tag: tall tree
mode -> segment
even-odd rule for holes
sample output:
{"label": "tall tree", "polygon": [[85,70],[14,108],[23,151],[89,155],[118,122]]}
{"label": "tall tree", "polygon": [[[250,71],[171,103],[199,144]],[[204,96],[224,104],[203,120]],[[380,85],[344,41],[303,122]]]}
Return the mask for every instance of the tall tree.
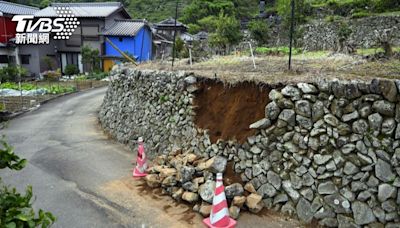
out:
{"label": "tall tree", "polygon": [[207,31],[211,31],[215,30],[215,27],[209,27],[210,22],[214,20],[218,17],[220,12],[222,12],[226,15],[235,18],[239,20],[255,16],[258,12],[258,7],[259,1],[255,0],[194,0],[183,10],[183,14],[180,19],[185,23],[189,24],[191,31],[196,32],[200,30]]}
{"label": "tall tree", "polygon": [[[295,45],[297,44],[297,40],[300,35],[301,35],[301,31],[298,29],[300,24],[305,22],[309,2],[307,2],[304,0],[295,0],[294,3],[294,10],[295,8],[293,23],[295,29],[293,32],[293,40]],[[277,0],[276,6],[278,14],[282,19],[282,30],[287,32],[286,36],[289,36],[289,33],[291,25],[291,0]]]}
{"label": "tall tree", "polygon": [[215,47],[225,51],[225,54],[228,54],[230,46],[239,43],[242,38],[242,34],[240,32],[240,24],[238,20],[234,17],[226,15],[222,12],[221,12],[218,17],[216,24],[216,30],[214,33],[210,34],[210,44]]}
{"label": "tall tree", "polygon": [[249,23],[248,28],[250,32],[251,36],[251,38],[257,41],[258,45],[260,45],[267,44],[270,37],[269,36],[268,31],[269,33],[269,28],[267,22],[264,20],[261,19],[257,20],[253,20]]}

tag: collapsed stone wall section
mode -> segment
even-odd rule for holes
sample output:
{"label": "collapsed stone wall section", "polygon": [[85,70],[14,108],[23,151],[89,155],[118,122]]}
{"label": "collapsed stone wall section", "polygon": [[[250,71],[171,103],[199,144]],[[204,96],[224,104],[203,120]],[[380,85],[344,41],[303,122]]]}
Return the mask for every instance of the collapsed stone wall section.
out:
{"label": "collapsed stone wall section", "polygon": [[196,88],[196,77],[180,73],[171,73],[151,71],[137,71],[126,67],[114,72],[120,78],[112,82],[100,111],[100,120],[104,128],[121,142],[132,144],[137,136],[144,136],[153,155],[164,154],[156,158],[147,180],[150,187],[162,187],[164,193],[169,194],[176,200],[183,200],[193,204],[195,210],[208,217],[215,178],[211,173],[224,172],[232,168],[242,179],[226,186],[231,215],[238,217],[240,209],[256,213],[265,208],[296,216],[306,224],[316,219],[321,225],[331,227],[355,227],[383,224],[387,227],[400,227],[400,221],[400,91],[400,81],[374,80],[370,83],[357,81],[319,80],[314,83],[301,83],[287,86],[280,90],[272,90],[269,94],[270,101],[265,108],[265,117],[248,127],[258,129],[257,134],[248,138],[244,144],[220,140],[212,144],[206,132],[197,128],[193,122],[192,98]]}

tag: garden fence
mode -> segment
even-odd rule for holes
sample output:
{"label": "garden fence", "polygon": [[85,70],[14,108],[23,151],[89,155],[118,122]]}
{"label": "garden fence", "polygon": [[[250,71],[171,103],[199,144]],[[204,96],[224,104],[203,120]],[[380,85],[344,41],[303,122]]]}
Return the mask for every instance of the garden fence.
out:
{"label": "garden fence", "polygon": [[[65,95],[65,92],[60,94],[50,94],[30,96],[0,96],[0,112],[12,113],[25,110],[34,107],[43,102],[60,96]],[[55,82],[46,81],[34,82],[29,83],[38,89],[44,87],[55,87],[59,89],[61,87],[70,86],[74,88],[76,92],[98,87],[107,86],[109,82],[104,81],[88,80],[83,81],[77,81]]]}

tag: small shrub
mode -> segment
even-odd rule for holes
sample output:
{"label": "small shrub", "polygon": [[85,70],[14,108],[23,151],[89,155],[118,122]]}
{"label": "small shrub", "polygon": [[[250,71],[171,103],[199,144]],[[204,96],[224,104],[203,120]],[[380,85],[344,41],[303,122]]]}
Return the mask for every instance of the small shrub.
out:
{"label": "small shrub", "polygon": [[341,21],[339,25],[338,32],[338,43],[337,52],[340,52],[348,54],[354,52],[354,48],[352,46],[349,42],[350,34],[351,36],[352,31],[348,23],[344,21]]}
{"label": "small shrub", "polygon": [[43,72],[42,74],[45,80],[54,81],[58,81],[61,76],[61,70],[59,69],[56,70],[58,71],[51,71],[51,70]]}
{"label": "small shrub", "polygon": [[187,58],[189,57],[189,53],[188,49],[185,44],[185,43],[182,39],[178,37],[175,43],[175,57],[178,58]]}
{"label": "small shrub", "polygon": [[101,80],[107,77],[108,77],[108,73],[104,72],[94,72],[90,73],[86,78],[88,79],[95,80]]}
{"label": "small shrub", "polygon": [[362,11],[358,12],[356,12],[351,15],[351,18],[356,19],[356,18],[360,18],[372,16],[372,14],[368,12]]}
{"label": "small shrub", "polygon": [[[256,54],[267,55],[288,55],[290,51],[289,47],[285,47],[287,46],[283,47],[270,47],[272,48],[266,47],[260,47],[256,48],[255,52]],[[301,49],[296,48],[292,48],[292,54],[294,55],[299,54],[301,53]]]}
{"label": "small shrub", "polygon": [[46,65],[47,70],[53,70],[53,68],[54,64],[55,64],[53,59],[51,57],[47,56],[46,56],[42,58],[42,62]]}
{"label": "small shrub", "polygon": [[169,99],[168,95],[164,96],[160,96],[159,101],[161,102],[159,103],[164,103],[169,100]]}
{"label": "small shrub", "polygon": [[77,66],[73,64],[70,64],[66,66],[64,71],[66,75],[67,75],[69,76],[74,75],[79,73],[79,70]]}
{"label": "small shrub", "polygon": [[[87,64],[89,68],[89,69],[87,70],[92,71],[96,70],[100,68],[100,63],[99,50],[97,49],[95,49],[88,45],[84,45],[86,46],[83,46],[81,51],[82,55],[82,62],[83,64]],[[79,73],[79,72],[80,71],[76,72]]]}
{"label": "small shrub", "polygon": [[340,21],[344,18],[343,17],[336,15],[329,15],[325,17],[325,21],[327,22],[331,22],[329,23],[334,22]]}
{"label": "small shrub", "polygon": [[28,71],[26,68],[14,66],[15,65],[9,65],[11,66],[7,66],[0,69],[0,81],[2,82],[6,81],[7,82],[15,82],[19,80],[18,75],[19,75],[22,77],[27,75]]}
{"label": "small shrub", "polygon": [[84,75],[78,75],[80,76],[76,76],[74,79],[74,81],[86,81],[88,78]]}
{"label": "small shrub", "polygon": [[[21,89],[27,91],[39,89],[45,89],[47,94],[57,94],[70,92],[74,92],[76,89],[74,86],[58,84],[53,85],[37,86],[33,84],[27,83],[22,83],[21,85]],[[7,82],[8,83],[4,83],[0,84],[0,89],[10,89],[19,90],[19,86],[17,83],[13,83]]]}
{"label": "small shrub", "polygon": [[371,6],[371,4],[370,0],[329,0],[326,5],[329,9],[333,11],[334,14],[342,16],[349,16],[355,10],[360,10],[365,9]]}
{"label": "small shrub", "polygon": [[[55,222],[56,218],[49,212],[44,212],[41,208],[37,214],[32,207],[32,199],[33,195],[31,186],[28,186],[24,195],[19,193],[16,189],[5,185],[0,178],[0,227],[40,227],[45,228],[50,226]],[[8,168],[12,170],[20,170],[24,168],[27,162],[27,159],[22,159],[14,153],[13,149],[4,139],[0,139],[0,169]]]}
{"label": "small shrub", "polygon": [[263,20],[254,20],[249,23],[248,27],[251,34],[252,39],[256,40],[259,45],[267,44],[269,39],[269,28],[267,23]]}
{"label": "small shrub", "polygon": [[392,11],[398,9],[400,9],[400,1],[396,0],[375,0],[373,6],[375,11],[379,12]]}
{"label": "small shrub", "polygon": [[191,34],[195,34],[201,31],[202,28],[198,25],[196,24],[189,24],[189,26],[188,24],[189,28],[188,32]]}

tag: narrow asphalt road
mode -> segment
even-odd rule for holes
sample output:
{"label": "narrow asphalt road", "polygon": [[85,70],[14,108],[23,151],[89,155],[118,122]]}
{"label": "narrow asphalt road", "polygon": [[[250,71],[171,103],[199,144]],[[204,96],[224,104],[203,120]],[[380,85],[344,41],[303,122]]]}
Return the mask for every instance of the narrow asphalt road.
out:
{"label": "narrow asphalt road", "polygon": [[[161,195],[160,191],[147,188],[143,181],[131,179],[132,160],[134,156],[132,150],[108,138],[98,124],[97,114],[106,90],[106,87],[85,92],[69,95],[46,103],[38,110],[28,113],[10,121],[5,128],[0,130],[0,135],[5,135],[9,143],[14,146],[16,154],[29,160],[27,167],[21,171],[14,171],[2,170],[0,174],[4,182],[17,187],[19,191],[23,191],[28,184],[33,186],[33,191],[36,198],[35,207],[50,211],[58,218],[53,227],[201,227],[201,217],[197,214],[192,212],[191,206],[183,204],[176,204],[170,197]],[[258,216],[243,214],[238,224],[242,227],[293,227],[299,226],[296,222],[267,214]]]}

